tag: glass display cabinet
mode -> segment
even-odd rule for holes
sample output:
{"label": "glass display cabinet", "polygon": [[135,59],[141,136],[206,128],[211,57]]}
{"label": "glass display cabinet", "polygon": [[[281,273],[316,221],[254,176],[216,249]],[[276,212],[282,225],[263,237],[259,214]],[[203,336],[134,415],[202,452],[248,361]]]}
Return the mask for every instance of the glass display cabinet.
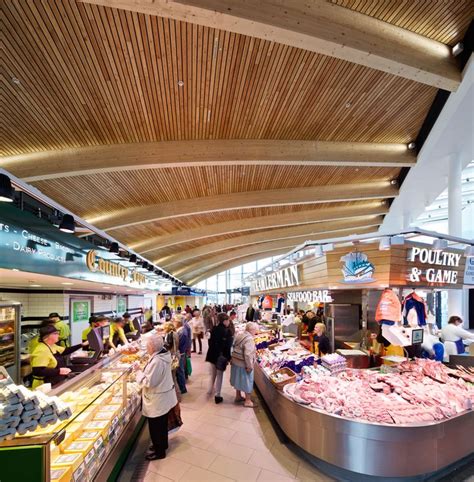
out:
{"label": "glass display cabinet", "polygon": [[21,304],[17,302],[0,301],[0,365],[6,369],[10,377],[17,383],[20,381],[20,337],[21,333],[20,320],[20,310]]}

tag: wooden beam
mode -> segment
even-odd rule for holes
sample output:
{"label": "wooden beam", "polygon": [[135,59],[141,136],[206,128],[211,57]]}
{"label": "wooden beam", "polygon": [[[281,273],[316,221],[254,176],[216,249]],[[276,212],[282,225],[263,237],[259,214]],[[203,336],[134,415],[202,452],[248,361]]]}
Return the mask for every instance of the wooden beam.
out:
{"label": "wooden beam", "polygon": [[95,217],[86,218],[87,221],[101,229],[107,231],[171,218],[231,210],[275,206],[284,206],[296,204],[310,204],[391,198],[397,196],[399,190],[387,181],[379,181],[365,184],[340,184],[298,188],[243,192],[189,199],[125,209]]}
{"label": "wooden beam", "polygon": [[275,140],[206,140],[147,142],[140,143],[81,147],[70,149],[28,153],[1,158],[3,167],[18,177],[30,182],[66,177],[121,171],[163,168],[211,166],[220,165],[269,165],[322,166],[399,167],[409,167],[414,165],[416,161],[415,153],[407,149],[406,144],[392,144]]}
{"label": "wooden beam", "polygon": [[[355,234],[359,234],[376,231],[376,227],[380,225],[380,221],[376,223],[367,222],[360,226],[343,229],[321,230],[316,231],[314,235],[309,232],[293,237],[274,240],[270,235],[268,239],[272,239],[271,241],[245,246],[235,249],[224,251],[219,254],[188,264],[185,268],[172,272],[173,275],[180,278],[197,273],[202,270],[235,258],[256,253],[261,253],[268,252],[275,249],[286,248],[288,250],[309,239],[313,240],[326,239],[332,235],[343,236]],[[302,237],[306,239],[294,239]]]}
{"label": "wooden beam", "polygon": [[189,264],[189,260],[211,254],[214,256],[218,252],[252,244],[261,243],[270,240],[286,239],[312,235],[332,231],[352,229],[369,226],[379,226],[383,221],[383,216],[373,215],[358,218],[315,223],[274,229],[268,231],[249,234],[226,239],[183,251],[179,250],[174,257],[173,262],[154,261],[154,263],[164,267],[169,272],[173,271],[178,277],[186,268],[175,271],[176,264]]}
{"label": "wooden beam", "polygon": [[[242,256],[238,255],[234,258],[220,263],[220,264],[213,265],[209,264],[207,269],[205,265],[198,273],[194,274],[190,272],[184,274],[181,279],[191,286],[209,277],[231,268],[254,261],[272,256],[278,256],[283,255],[289,251],[288,247],[283,249],[277,249],[271,252],[265,251],[250,255],[244,255]],[[374,232],[374,228],[369,228],[358,230],[359,234],[366,234]],[[319,236],[312,238],[314,240],[325,238]],[[353,234],[348,232],[347,234]]]}
{"label": "wooden beam", "polygon": [[322,0],[285,0],[135,0],[80,0],[83,2],[165,17],[280,43],[344,60],[449,91],[455,91],[460,84],[461,75],[449,46],[386,22]]}
{"label": "wooden beam", "polygon": [[[252,217],[224,222],[201,226],[196,228],[173,232],[172,234],[152,237],[139,242],[127,244],[134,250],[143,254],[167,247],[198,240],[228,234],[259,230],[263,228],[271,228],[313,223],[321,221],[355,218],[363,216],[388,214],[388,205],[382,205],[379,201],[370,201],[342,207],[331,207],[323,209],[314,209],[291,213]],[[159,264],[172,262],[174,258],[179,259],[181,255],[176,254],[160,258],[154,261]]]}

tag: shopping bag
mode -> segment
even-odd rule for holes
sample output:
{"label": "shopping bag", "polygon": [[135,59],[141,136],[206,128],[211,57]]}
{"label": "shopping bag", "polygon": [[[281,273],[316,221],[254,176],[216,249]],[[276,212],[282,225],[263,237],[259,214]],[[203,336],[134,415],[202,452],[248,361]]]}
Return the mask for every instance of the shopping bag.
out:
{"label": "shopping bag", "polygon": [[190,357],[186,357],[186,371],[188,376],[191,376],[192,372],[192,368],[191,359]]}
{"label": "shopping bag", "polygon": [[181,425],[183,424],[180,413],[180,408],[179,401],[168,413],[168,432],[172,433],[178,430]]}

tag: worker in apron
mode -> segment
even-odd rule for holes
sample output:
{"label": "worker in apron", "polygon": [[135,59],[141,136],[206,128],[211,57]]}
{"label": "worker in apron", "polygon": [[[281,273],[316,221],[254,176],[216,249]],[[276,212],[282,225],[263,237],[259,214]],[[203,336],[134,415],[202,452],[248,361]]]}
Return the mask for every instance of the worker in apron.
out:
{"label": "worker in apron", "polygon": [[62,320],[61,319],[58,313],[54,312],[50,313],[48,318],[54,323],[54,325],[59,332],[59,336],[58,345],[66,348],[70,346],[69,337],[70,339],[70,331],[69,324]]}
{"label": "worker in apron", "polygon": [[445,361],[449,361],[449,355],[459,355],[465,353],[465,349],[464,340],[468,340],[474,343],[474,333],[467,331],[462,328],[463,320],[458,316],[451,316],[448,321],[448,323],[441,331],[441,338],[443,339],[445,348]]}
{"label": "worker in apron", "polygon": [[32,388],[35,389],[45,383],[50,383],[53,387],[66,379],[71,370],[66,365],[66,356],[82,347],[86,347],[88,343],[79,344],[66,348],[58,345],[59,337],[59,332],[54,325],[48,325],[40,328],[39,338],[39,342],[31,355],[31,362],[33,377],[33,381]]}

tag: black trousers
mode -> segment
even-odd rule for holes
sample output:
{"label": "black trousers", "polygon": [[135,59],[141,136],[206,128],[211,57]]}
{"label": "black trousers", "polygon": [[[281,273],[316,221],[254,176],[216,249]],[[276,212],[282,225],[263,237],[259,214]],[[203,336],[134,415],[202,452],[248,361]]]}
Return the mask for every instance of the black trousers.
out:
{"label": "black trousers", "polygon": [[148,418],[148,422],[150,435],[151,440],[155,450],[155,453],[160,456],[164,456],[168,447],[168,413],[161,416],[153,418]]}
{"label": "black trousers", "polygon": [[198,340],[199,348],[199,352],[202,353],[202,344],[203,334],[199,334],[192,338],[193,351],[196,352],[196,339]]}

